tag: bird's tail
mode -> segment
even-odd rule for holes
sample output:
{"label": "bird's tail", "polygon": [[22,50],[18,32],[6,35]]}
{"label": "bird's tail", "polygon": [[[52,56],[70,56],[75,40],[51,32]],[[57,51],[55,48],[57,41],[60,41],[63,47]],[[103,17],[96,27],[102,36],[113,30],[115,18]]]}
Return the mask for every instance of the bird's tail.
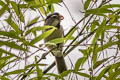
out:
{"label": "bird's tail", "polygon": [[55,56],[55,58],[56,62],[55,60],[57,68],[58,69],[58,73],[62,73],[62,72],[67,70],[66,64],[64,58],[64,56],[60,56],[60,57]]}

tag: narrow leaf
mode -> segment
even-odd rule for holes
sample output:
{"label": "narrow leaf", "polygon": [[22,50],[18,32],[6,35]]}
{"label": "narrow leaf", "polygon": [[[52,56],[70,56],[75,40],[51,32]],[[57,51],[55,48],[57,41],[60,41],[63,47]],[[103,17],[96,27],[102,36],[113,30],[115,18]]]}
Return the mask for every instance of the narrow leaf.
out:
{"label": "narrow leaf", "polygon": [[[44,6],[40,7],[39,8],[43,15],[44,14],[45,15],[46,14],[46,10],[45,10]],[[35,0],[35,2],[38,6],[38,4],[43,5],[43,3],[39,0]]]}
{"label": "narrow leaf", "polygon": [[18,69],[20,70],[16,70],[9,72],[5,73],[4,76],[12,75],[15,74],[19,74],[24,72],[24,69]]}
{"label": "narrow leaf", "polygon": [[114,41],[116,42],[109,42],[105,44],[100,47],[99,46],[96,50],[96,52],[103,51],[103,50],[108,48],[114,45],[116,45],[120,42],[118,41]]}
{"label": "narrow leaf", "polygon": [[87,10],[88,7],[91,1],[92,0],[86,0],[84,6],[84,10]]}
{"label": "narrow leaf", "polygon": [[19,38],[14,31],[7,32],[5,31],[0,31],[0,35],[6,36],[12,38],[18,39]]}
{"label": "narrow leaf", "polygon": [[119,26],[115,26],[110,25],[106,26],[103,28],[106,30],[115,29],[119,29],[120,31],[120,27]]}
{"label": "narrow leaf", "polygon": [[107,61],[109,58],[104,58],[106,59],[103,59],[99,61],[98,61],[93,65],[93,69],[95,69],[100,66],[103,62]]}
{"label": "narrow leaf", "polygon": [[111,67],[112,66],[108,66],[104,68],[99,74],[96,78],[96,80],[101,80],[102,77],[108,72]]}
{"label": "narrow leaf", "polygon": [[22,13],[20,9],[16,3],[17,2],[11,1],[12,8],[13,8],[17,15],[19,19],[23,22],[24,22],[24,18]]}
{"label": "narrow leaf", "polygon": [[0,41],[0,45],[4,46],[8,46],[8,47],[20,50],[27,51],[26,49],[21,46],[20,46],[16,44],[15,43],[15,42],[2,41]]}
{"label": "narrow leaf", "polygon": [[65,38],[66,38],[65,43],[71,38],[73,34],[78,28],[74,28]]}
{"label": "narrow leaf", "polygon": [[6,6],[0,9],[0,17],[3,15],[8,7]]}
{"label": "narrow leaf", "polygon": [[80,58],[79,58],[75,64],[75,68],[74,69],[75,71],[79,71],[79,67],[80,67],[84,58],[84,57]]}
{"label": "narrow leaf", "polygon": [[9,79],[8,78],[4,76],[0,76],[0,79],[3,80],[11,80]]}
{"label": "narrow leaf", "polygon": [[[32,68],[30,67],[35,67],[36,65],[36,64],[31,64],[26,66],[25,65],[25,69]],[[43,63],[44,64],[39,63],[41,64],[37,64],[39,66],[46,66],[48,65]]]}
{"label": "narrow leaf", "polygon": [[90,78],[90,75],[86,74],[87,73],[77,72],[73,72],[81,76],[85,77]]}
{"label": "narrow leaf", "polygon": [[30,43],[30,45],[32,45],[36,43],[50,35],[55,29],[56,28],[54,28],[49,30],[45,32],[44,32],[40,35],[32,40]]}
{"label": "narrow leaf", "polygon": [[91,9],[86,11],[86,15],[92,14],[97,15],[106,16],[102,14],[107,13],[113,13],[113,11],[105,8],[94,8],[96,9]]}
{"label": "narrow leaf", "polygon": [[5,11],[9,9],[8,6],[8,4],[6,4],[1,0],[0,1],[0,6],[1,4],[2,8],[0,8],[0,18],[5,12]]}
{"label": "narrow leaf", "polygon": [[56,38],[58,39],[54,39],[47,42],[46,44],[53,43],[53,44],[64,43],[65,38]]}
{"label": "narrow leaf", "polygon": [[34,24],[37,23],[37,22],[39,18],[40,17],[37,17],[33,19],[27,24],[28,25],[24,27],[27,28],[28,28]]}
{"label": "narrow leaf", "polygon": [[119,9],[120,5],[120,4],[108,4],[110,5],[105,5],[101,8],[114,8],[118,7]]}
{"label": "narrow leaf", "polygon": [[59,75],[63,77],[69,76],[67,75],[70,74],[72,71],[73,73],[73,70],[66,70],[68,71],[64,71],[64,72]]}
{"label": "narrow leaf", "polygon": [[[8,52],[7,51],[0,48],[0,52],[4,53],[11,56],[12,58],[13,56],[19,58],[19,59],[21,58],[12,53]],[[2,59],[4,59],[3,57]],[[9,59],[9,58],[8,57],[8,59]]]}
{"label": "narrow leaf", "polygon": [[13,57],[13,55],[8,56],[2,57],[1,56],[0,61],[3,60],[4,60],[4,61],[9,59]]}
{"label": "narrow leaf", "polygon": [[47,3],[51,4],[52,3],[59,3],[63,1],[61,0],[47,0]]}
{"label": "narrow leaf", "polygon": [[41,68],[40,70],[37,62],[37,58],[35,57],[36,68],[38,80],[41,80],[42,76],[42,71]]}
{"label": "narrow leaf", "polygon": [[115,72],[110,75],[109,80],[116,80],[116,79],[120,74],[120,69],[117,69]]}
{"label": "narrow leaf", "polygon": [[95,44],[97,40],[101,34],[104,27],[106,23],[106,20],[103,20],[103,21],[100,26],[99,26],[97,30],[94,38],[92,42],[92,44]]}
{"label": "narrow leaf", "polygon": [[47,29],[51,28],[55,28],[52,26],[46,26],[40,27],[42,26],[36,26],[38,27],[34,27],[26,31],[25,36],[31,33],[32,32],[34,32]]}
{"label": "narrow leaf", "polygon": [[16,34],[20,34],[21,32],[21,30],[20,30],[18,25],[11,19],[12,15],[10,15],[8,19],[6,21],[16,32]]}

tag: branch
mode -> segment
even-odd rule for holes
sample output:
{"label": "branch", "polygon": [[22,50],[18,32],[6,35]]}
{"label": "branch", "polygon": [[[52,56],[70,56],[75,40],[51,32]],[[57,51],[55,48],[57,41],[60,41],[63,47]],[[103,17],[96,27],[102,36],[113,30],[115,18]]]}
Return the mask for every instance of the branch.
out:
{"label": "branch", "polygon": [[[86,39],[90,37],[90,36],[94,34],[97,29],[95,29],[95,30],[86,36],[81,40],[74,46],[65,53],[64,56],[68,55],[73,49],[74,49],[81,43]],[[55,62],[53,62],[47,69],[43,71],[43,74],[47,73],[54,65],[55,67]]]}
{"label": "branch", "polygon": [[[50,52],[54,49],[56,48],[54,48],[50,50],[42,55],[41,58],[36,62],[39,63],[42,59],[46,59],[46,57],[48,54]],[[28,73],[30,73],[34,68],[34,66],[30,68],[23,76],[20,80],[21,80],[25,79],[28,75]]]}

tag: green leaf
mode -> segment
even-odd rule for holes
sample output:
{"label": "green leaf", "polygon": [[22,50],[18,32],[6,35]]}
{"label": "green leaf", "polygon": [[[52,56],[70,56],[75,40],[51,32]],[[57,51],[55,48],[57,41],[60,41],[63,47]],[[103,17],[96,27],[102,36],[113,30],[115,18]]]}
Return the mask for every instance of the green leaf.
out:
{"label": "green leaf", "polygon": [[34,24],[37,23],[37,22],[39,18],[40,17],[37,17],[35,18],[28,23],[26,27],[25,25],[25,29],[30,27]]}
{"label": "green leaf", "polygon": [[0,1],[0,5],[4,7],[6,4],[1,0]]}
{"label": "green leaf", "polygon": [[0,52],[4,53],[8,55],[16,57],[20,59],[21,58],[12,53],[8,52],[7,51],[0,48]]}
{"label": "green leaf", "polygon": [[119,9],[120,5],[120,4],[108,4],[110,5],[105,5],[101,8],[114,8],[118,7]]}
{"label": "green leaf", "polygon": [[56,28],[53,28],[47,31],[42,33],[42,34],[35,38],[30,42],[30,45],[32,45],[36,43],[50,35]]}
{"label": "green leaf", "polygon": [[120,62],[118,62],[109,66],[112,66],[111,69],[114,69],[119,67],[120,66]]}
{"label": "green leaf", "polygon": [[84,10],[87,10],[89,5],[91,1],[92,0],[86,0],[84,6]]}
{"label": "green leaf", "polygon": [[25,0],[23,1],[30,2],[34,2],[34,0]]}
{"label": "green leaf", "polygon": [[16,70],[9,72],[5,73],[4,76],[12,75],[15,74],[19,74],[24,72],[24,69],[18,69],[20,70]]}
{"label": "green leaf", "polygon": [[92,44],[95,44],[100,35],[101,35],[102,31],[106,24],[106,20],[104,19],[100,26],[99,26],[97,30],[94,38],[93,39]]}
{"label": "green leaf", "polygon": [[38,27],[34,27],[26,31],[25,36],[31,33],[32,32],[34,32],[47,29],[51,28],[55,28],[52,26],[46,26],[40,27],[42,26],[36,26]]}
{"label": "green leaf", "polygon": [[65,43],[71,38],[73,34],[78,28],[74,28],[65,38],[66,38]]}
{"label": "green leaf", "polygon": [[120,74],[120,69],[117,69],[116,71],[109,76],[109,80],[116,80],[116,79]]}
{"label": "green leaf", "polygon": [[120,42],[118,41],[114,41],[116,42],[109,42],[105,44],[100,47],[99,46],[96,50],[96,53],[100,51],[104,51],[103,50],[108,48],[114,45],[116,45]]}
{"label": "green leaf", "polygon": [[98,44],[94,44],[96,45],[93,45],[93,51],[91,52],[93,52],[92,56],[92,60],[93,64],[97,61],[98,54],[96,53],[95,52],[98,47]]}
{"label": "green leaf", "polygon": [[64,43],[65,38],[56,38],[58,39],[54,39],[47,42],[46,44],[51,44],[52,43],[53,44]]}
{"label": "green leaf", "polygon": [[37,58],[35,56],[35,61],[37,74],[38,80],[41,80],[43,73],[42,75],[42,71],[41,68],[40,70],[37,62]]}
{"label": "green leaf", "polygon": [[21,46],[20,46],[16,44],[15,43],[15,42],[2,41],[0,41],[0,45],[4,46],[8,46],[8,47],[20,50],[27,51],[26,49]]}
{"label": "green leaf", "polygon": [[23,9],[24,8],[29,8],[28,4],[19,4],[19,7]]}
{"label": "green leaf", "polygon": [[45,0],[48,1],[46,2],[50,4],[53,3],[57,3],[57,4],[63,1],[61,0]]}
{"label": "green leaf", "polygon": [[105,26],[104,29],[106,30],[115,29],[119,29],[120,31],[120,27],[119,26],[109,25],[107,26]]}
{"label": "green leaf", "polygon": [[0,70],[7,65],[13,63],[11,62],[16,62],[14,61],[18,60],[18,58],[14,58],[16,59],[11,60],[8,62],[6,62],[6,61],[1,64],[0,63],[1,67],[0,65]]}
{"label": "green leaf", "polygon": [[9,79],[4,76],[0,76],[0,80],[11,80]]}
{"label": "green leaf", "polygon": [[53,76],[57,78],[59,76],[57,74],[51,73],[46,73],[45,75]]}
{"label": "green leaf", "polygon": [[1,8],[0,11],[0,17],[4,14],[7,7],[3,7],[5,8]]}
{"label": "green leaf", "polygon": [[45,2],[45,0],[40,0],[40,1],[43,5]]}
{"label": "green leaf", "polygon": [[107,13],[113,13],[113,11],[105,8],[97,8],[93,9],[87,10],[85,14],[87,15],[92,14],[97,15],[106,16],[102,14]]}
{"label": "green leaf", "polygon": [[4,14],[7,9],[9,11],[8,5],[10,4],[6,4],[2,1],[0,1],[1,8],[0,9],[0,17]]}
{"label": "green leaf", "polygon": [[[13,57],[13,55],[8,56],[2,57],[0,59],[0,63],[2,59],[3,61],[4,59],[4,61],[9,59]],[[1,48],[0,50],[1,52]]]}
{"label": "green leaf", "polygon": [[102,77],[110,70],[111,66],[108,66],[104,68],[99,74],[96,78],[96,80],[101,80]]}
{"label": "green leaf", "polygon": [[86,74],[87,73],[77,72],[73,72],[81,76],[85,77],[90,78],[90,75]]}
{"label": "green leaf", "polygon": [[94,31],[97,26],[99,26],[98,20],[97,20],[93,21],[93,22],[91,26],[90,32],[91,30],[91,32]]}
{"label": "green leaf", "polygon": [[52,12],[53,14],[54,10],[55,12],[53,4],[49,4],[47,7],[47,13]]}
{"label": "green leaf", "polygon": [[[25,69],[32,68],[30,67],[35,67],[36,65],[36,64],[32,64],[25,66]],[[39,63],[40,64],[37,64],[39,66],[47,66],[47,64],[43,64]]]}
{"label": "green leaf", "polygon": [[5,0],[7,3],[8,5],[10,2],[10,0]]}
{"label": "green leaf", "polygon": [[24,18],[22,13],[20,9],[16,3],[17,2],[11,1],[11,3],[12,7],[20,20],[20,21],[24,22]]}
{"label": "green leaf", "polygon": [[80,52],[81,50],[81,53],[85,56],[89,56],[87,55],[91,53],[93,49],[90,47],[87,48],[89,49],[79,49]]}
{"label": "green leaf", "polygon": [[[1,69],[5,66],[7,65],[5,63],[14,56],[9,54],[10,56],[1,57],[0,60],[0,66],[1,64],[0,69]],[[0,51],[1,53],[1,48]]]}
{"label": "green leaf", "polygon": [[[46,10],[45,10],[44,6],[43,6],[39,8],[41,12],[45,15],[46,14]],[[38,5],[42,5],[44,4],[40,1],[42,0],[35,0],[35,3]]]}
{"label": "green leaf", "polygon": [[87,50],[85,49],[79,49],[79,50],[83,55],[87,55]]}
{"label": "green leaf", "polygon": [[67,75],[70,74],[72,71],[73,73],[73,70],[68,70],[63,72],[59,75],[63,77],[69,76]]}
{"label": "green leaf", "polygon": [[75,71],[79,71],[79,69],[85,57],[81,57],[83,58],[79,58],[75,64],[75,68],[74,69]]}
{"label": "green leaf", "polygon": [[[116,77],[118,77],[120,73],[119,72],[120,72],[119,70],[119,67],[120,67],[120,62],[118,62],[114,64],[108,65],[111,66],[110,70],[109,70],[109,78],[107,80],[115,80]],[[119,72],[117,72],[118,70]],[[117,75],[118,75],[118,76]]]}
{"label": "green leaf", "polygon": [[16,34],[20,34],[21,32],[21,30],[20,30],[18,25],[11,19],[12,15],[10,15],[8,19],[6,21],[16,32]]}
{"label": "green leaf", "polygon": [[95,69],[100,66],[103,62],[107,61],[109,58],[104,58],[106,59],[103,59],[99,61],[98,61],[93,65],[93,69]]}
{"label": "green leaf", "polygon": [[0,31],[0,35],[6,36],[12,38],[19,39],[19,38],[14,31],[7,32],[5,31]]}
{"label": "green leaf", "polygon": [[52,3],[51,5],[50,8],[51,6],[50,10],[53,14],[54,10],[55,12],[54,7]]}
{"label": "green leaf", "polygon": [[37,4],[40,4],[41,1],[39,0],[35,0],[36,5]]}
{"label": "green leaf", "polygon": [[44,14],[45,16],[46,12],[45,9],[43,8],[45,7],[41,7],[39,8],[43,15]]}

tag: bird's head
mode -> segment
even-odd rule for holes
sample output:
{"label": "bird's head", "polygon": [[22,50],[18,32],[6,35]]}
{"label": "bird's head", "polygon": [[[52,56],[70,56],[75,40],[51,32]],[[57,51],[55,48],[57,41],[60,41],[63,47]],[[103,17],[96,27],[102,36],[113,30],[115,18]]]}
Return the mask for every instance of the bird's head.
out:
{"label": "bird's head", "polygon": [[56,27],[60,26],[60,23],[62,19],[63,21],[64,17],[58,13],[54,13],[49,15],[48,15],[45,20],[45,25],[55,26]]}

